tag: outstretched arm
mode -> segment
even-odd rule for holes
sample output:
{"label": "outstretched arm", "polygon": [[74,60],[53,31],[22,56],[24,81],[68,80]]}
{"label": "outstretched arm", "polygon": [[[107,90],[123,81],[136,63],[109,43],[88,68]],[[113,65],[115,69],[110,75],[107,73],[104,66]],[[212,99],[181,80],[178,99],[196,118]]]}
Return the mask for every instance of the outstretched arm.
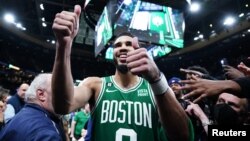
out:
{"label": "outstretched arm", "polygon": [[80,86],[74,89],[73,79],[71,72],[71,65],[70,61],[71,49],[73,40],[77,33],[79,28],[79,19],[81,11],[81,7],[79,5],[75,5],[74,12],[63,11],[60,13],[56,14],[52,28],[54,32],[55,36],[57,40],[56,45],[56,55],[52,75],[52,99],[55,112],[59,114],[66,114],[76,109],[82,107],[86,103],[87,103],[91,96],[93,92],[91,88],[89,87],[89,83],[93,82],[93,79],[89,79],[84,83]]}
{"label": "outstretched arm", "polygon": [[194,116],[198,118],[202,124],[203,127],[206,133],[207,135],[208,133],[208,126],[210,123],[209,119],[208,118],[204,112],[203,111],[198,104],[193,104],[195,103],[190,102],[190,106],[189,104],[188,106],[185,110],[190,116]]}
{"label": "outstretched arm", "polygon": [[222,93],[223,92],[227,92],[237,95],[235,96],[239,96],[240,92],[241,92],[241,88],[239,84],[232,80],[210,80],[193,78],[192,80],[182,80],[181,83],[185,83],[185,85],[180,89],[183,90],[189,90],[190,92],[183,97],[186,99],[188,99],[192,97],[198,97],[192,102],[196,103],[206,97],[211,96],[218,95]]}
{"label": "outstretched arm", "polygon": [[60,13],[56,14],[52,28],[54,32],[55,36],[57,40],[56,45],[56,54],[52,75],[52,94],[53,104],[55,112],[61,114],[65,114],[69,112],[70,106],[73,100],[74,89],[73,80],[71,72],[71,68],[70,57],[71,52],[72,42],[78,31],[79,23],[79,18],[81,11],[81,7],[79,6],[75,6],[74,12],[63,11]]}
{"label": "outstretched arm", "polygon": [[[157,104],[162,124],[166,132],[167,137],[171,140],[177,141],[187,141],[191,135],[189,132],[189,127],[188,122],[189,120],[185,112],[180,105],[176,99],[173,92],[170,87],[169,87],[165,77],[162,73],[160,76],[160,72],[156,65],[154,61],[149,57],[145,48],[140,48],[130,52],[128,52],[127,63],[127,65],[130,70],[133,74],[143,75],[143,77],[151,83],[151,87],[155,95],[155,97]],[[136,43],[133,44],[136,45]]]}

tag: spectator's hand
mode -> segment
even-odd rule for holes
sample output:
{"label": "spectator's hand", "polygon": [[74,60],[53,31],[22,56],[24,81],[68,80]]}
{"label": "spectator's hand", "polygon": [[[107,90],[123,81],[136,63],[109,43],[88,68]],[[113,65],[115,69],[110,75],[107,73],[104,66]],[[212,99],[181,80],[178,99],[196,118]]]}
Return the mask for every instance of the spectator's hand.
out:
{"label": "spectator's hand", "polygon": [[[81,7],[78,5],[76,5],[74,9],[74,12],[62,11],[61,13],[57,13],[54,20],[52,27],[53,30],[57,40],[57,42],[59,45],[60,46],[64,46],[70,44],[72,44],[72,42],[78,31],[79,27],[79,19],[81,12]],[[72,46],[70,45],[69,45],[70,47]]]}
{"label": "spectator's hand", "polygon": [[244,74],[242,72],[235,68],[231,66],[227,65],[223,65],[223,69],[225,73],[225,76],[229,79],[234,79],[242,77],[244,77]]}
{"label": "spectator's hand", "polygon": [[143,75],[144,78],[150,82],[156,81],[156,80],[160,79],[160,72],[155,63],[150,57],[148,54],[146,49],[144,48],[139,48],[139,46],[137,38],[134,38],[133,43],[134,48],[136,48],[136,50],[128,52],[127,57],[127,66],[133,74],[138,75]]}
{"label": "spectator's hand", "polygon": [[182,90],[186,90],[190,91],[189,93],[185,94],[183,98],[186,99],[193,97],[195,97],[199,96],[192,102],[196,103],[206,97],[210,96],[217,95],[223,92],[223,89],[224,83],[220,81],[209,80],[205,79],[199,79],[194,77],[190,80],[183,80],[180,82],[185,84],[184,86],[179,89]]}
{"label": "spectator's hand", "polygon": [[180,68],[180,72],[186,73],[187,74],[194,75],[201,78],[205,75],[204,74],[198,71],[186,69]]}
{"label": "spectator's hand", "polygon": [[188,115],[197,117],[197,118],[201,120],[201,121],[207,119],[208,120],[207,116],[205,114],[198,104],[193,104],[195,103],[190,102],[190,106],[189,104],[188,106],[185,110],[188,114]]}
{"label": "spectator's hand", "polygon": [[242,61],[238,66],[238,69],[246,75],[246,76],[250,76],[250,68],[246,66]]}
{"label": "spectator's hand", "polygon": [[186,110],[185,110],[190,116],[194,116],[199,119],[202,124],[203,127],[206,133],[208,133],[208,126],[206,126],[210,123],[208,118],[204,112],[203,111],[198,104],[193,104],[195,103],[190,102],[190,106],[189,104]]}

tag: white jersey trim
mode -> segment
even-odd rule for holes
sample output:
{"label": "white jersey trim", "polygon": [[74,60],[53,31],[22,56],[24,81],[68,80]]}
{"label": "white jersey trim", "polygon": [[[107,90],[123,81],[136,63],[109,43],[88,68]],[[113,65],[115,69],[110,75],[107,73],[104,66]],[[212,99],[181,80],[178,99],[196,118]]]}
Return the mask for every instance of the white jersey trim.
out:
{"label": "white jersey trim", "polygon": [[110,79],[113,84],[114,82],[114,87],[118,89],[120,91],[124,93],[128,93],[135,90],[139,87],[140,87],[143,81],[143,80],[140,76],[139,78],[139,82],[134,86],[128,89],[124,89],[122,88],[115,82],[114,77],[115,76],[111,76]]}

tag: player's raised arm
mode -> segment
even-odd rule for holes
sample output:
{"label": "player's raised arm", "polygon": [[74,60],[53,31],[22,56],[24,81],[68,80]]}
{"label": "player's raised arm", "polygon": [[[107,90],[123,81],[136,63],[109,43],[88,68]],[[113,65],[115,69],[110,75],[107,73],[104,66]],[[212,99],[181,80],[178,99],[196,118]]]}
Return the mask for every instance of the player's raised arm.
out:
{"label": "player's raised arm", "polygon": [[71,72],[71,65],[70,61],[71,49],[73,40],[76,35],[78,31],[79,25],[79,19],[81,12],[81,7],[77,4],[74,9],[74,12],[62,11],[61,13],[57,13],[54,20],[52,28],[54,32],[57,41],[56,42],[56,53],[53,70],[52,77],[52,81],[53,105],[56,113],[63,114],[64,114],[68,113],[73,102],[74,89],[73,80]]}

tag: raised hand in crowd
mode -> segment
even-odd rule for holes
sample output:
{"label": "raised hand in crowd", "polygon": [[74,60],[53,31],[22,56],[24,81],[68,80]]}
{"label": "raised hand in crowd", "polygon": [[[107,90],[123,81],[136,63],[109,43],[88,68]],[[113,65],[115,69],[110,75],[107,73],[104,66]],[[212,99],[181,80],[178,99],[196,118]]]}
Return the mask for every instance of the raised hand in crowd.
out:
{"label": "raised hand in crowd", "polygon": [[247,66],[242,62],[237,66],[240,71],[244,73],[245,76],[250,76],[250,68]]}
{"label": "raised hand in crowd", "polygon": [[196,99],[195,98],[193,102],[196,103],[205,98],[205,97],[218,95],[225,91],[235,93],[239,93],[241,90],[240,86],[238,84],[231,80],[215,80],[199,79],[194,77],[190,80],[183,80],[180,82],[186,84],[180,89],[182,90],[186,90],[190,91],[189,93],[185,94],[184,99],[189,99],[187,98],[195,97]]}
{"label": "raised hand in crowd", "polygon": [[208,118],[204,112],[203,111],[198,104],[195,104],[191,102],[189,102],[189,104],[185,110],[189,116],[194,116],[199,119],[200,123],[201,122],[204,129],[207,135],[208,131],[208,126],[210,123]]}
{"label": "raised hand in crowd", "polygon": [[234,79],[242,77],[246,76],[243,74],[245,73],[243,73],[239,70],[231,66],[227,65],[223,65],[223,70],[227,79]]}

